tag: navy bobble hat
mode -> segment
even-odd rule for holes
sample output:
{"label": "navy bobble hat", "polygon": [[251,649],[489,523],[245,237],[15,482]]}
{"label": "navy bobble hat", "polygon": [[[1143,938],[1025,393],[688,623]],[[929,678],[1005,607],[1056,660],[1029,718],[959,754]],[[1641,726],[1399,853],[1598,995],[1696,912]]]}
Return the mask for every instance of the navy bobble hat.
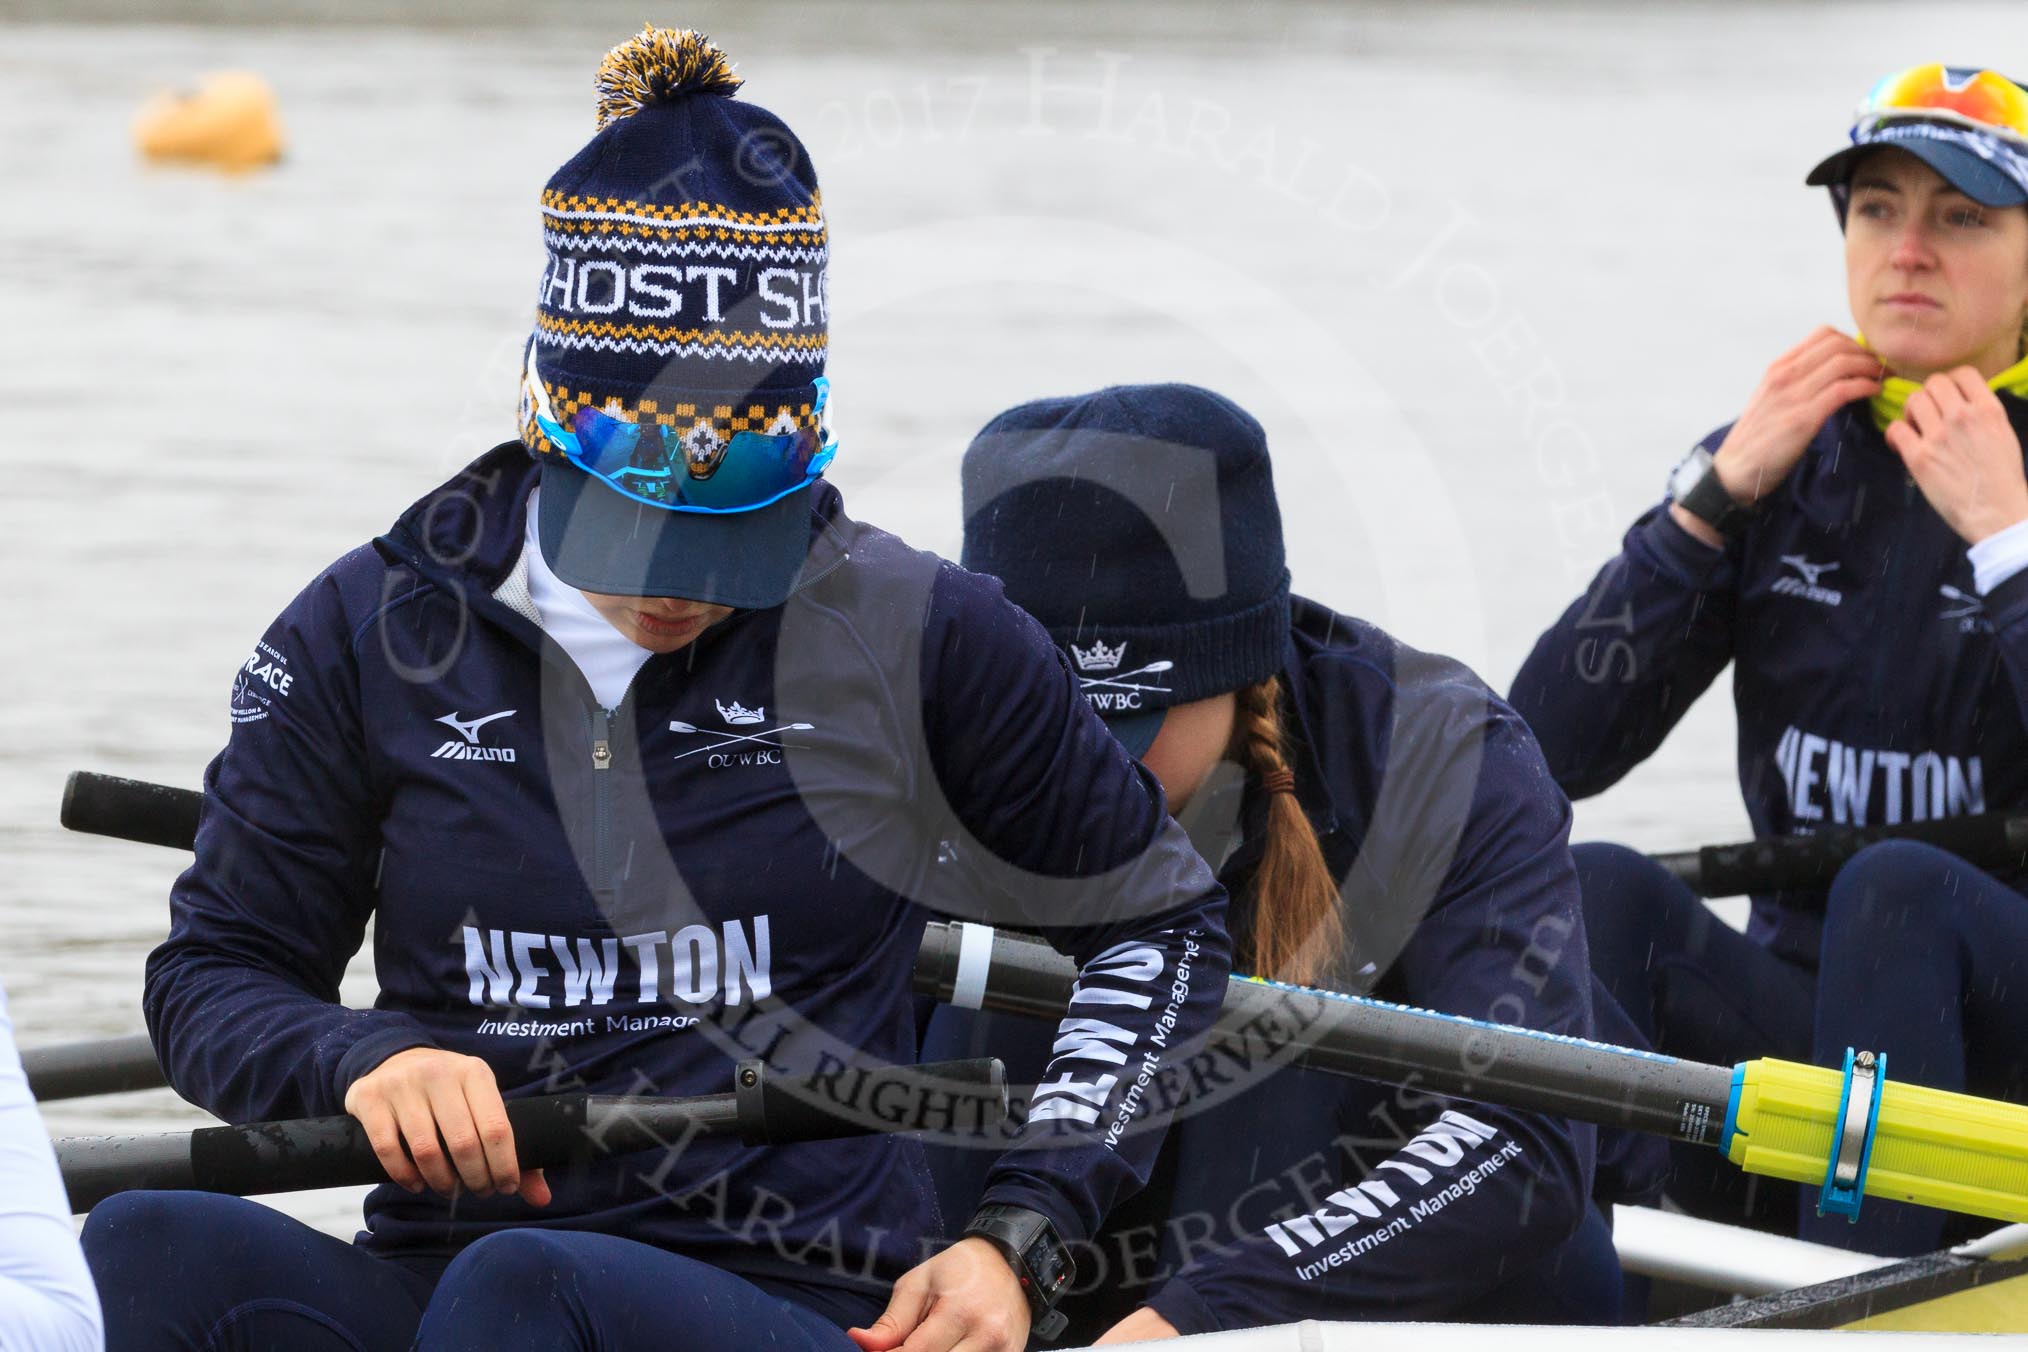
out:
{"label": "navy bobble hat", "polygon": [[1223,396],[1185,383],[1110,387],[1090,394],[1029,402],[996,416],[973,440],[963,459],[964,568],[1001,578],[1010,599],[1033,615],[1063,648],[1091,703],[1136,756],[1146,752],[1167,708],[1257,684],[1281,670],[1290,624],[1289,578],[1265,435],[1258,421]]}
{"label": "navy bobble hat", "polygon": [[[651,28],[609,52],[597,73],[597,134],[550,178],[541,199],[545,261],[521,394],[521,438],[543,466],[537,538],[554,572],[572,586],[607,594],[674,596],[743,608],[775,606],[791,595],[811,544],[813,484],[752,509],[717,513],[669,510],[660,503],[697,501],[755,468],[733,438],[750,431],[792,448],[781,457],[807,466],[822,444],[823,381],[828,338],[827,233],[814,169],[802,142],[774,114],[734,96],[742,82],[721,50],[698,32]],[[569,432],[586,408],[638,427],[624,481],[639,490],[632,497],[580,468],[542,424]],[[767,474],[793,483],[801,473],[774,467]]]}

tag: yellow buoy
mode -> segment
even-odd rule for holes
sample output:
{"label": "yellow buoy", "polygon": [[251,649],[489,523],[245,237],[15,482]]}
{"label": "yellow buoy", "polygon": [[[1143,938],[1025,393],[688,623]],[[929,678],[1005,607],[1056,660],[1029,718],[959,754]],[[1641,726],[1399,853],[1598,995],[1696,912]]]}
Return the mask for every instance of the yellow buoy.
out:
{"label": "yellow buoy", "polygon": [[247,170],[281,159],[283,139],[275,93],[266,80],[250,71],[226,71],[204,76],[195,91],[165,92],[150,100],[135,117],[134,134],[139,153],[151,160],[205,164],[227,170]]}

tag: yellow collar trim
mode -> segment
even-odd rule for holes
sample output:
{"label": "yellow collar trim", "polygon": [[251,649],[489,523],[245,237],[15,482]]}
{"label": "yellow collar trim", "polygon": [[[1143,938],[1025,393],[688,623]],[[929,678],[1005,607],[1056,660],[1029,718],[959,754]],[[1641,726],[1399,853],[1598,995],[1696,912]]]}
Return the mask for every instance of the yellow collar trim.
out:
{"label": "yellow collar trim", "polygon": [[[1908,399],[1921,386],[1919,382],[1890,374],[1883,382],[1881,391],[1869,400],[1870,410],[1876,429],[1884,433],[1888,425],[1903,417]],[[2006,393],[2028,401],[2028,356],[1988,380],[1989,387],[1998,393]]]}

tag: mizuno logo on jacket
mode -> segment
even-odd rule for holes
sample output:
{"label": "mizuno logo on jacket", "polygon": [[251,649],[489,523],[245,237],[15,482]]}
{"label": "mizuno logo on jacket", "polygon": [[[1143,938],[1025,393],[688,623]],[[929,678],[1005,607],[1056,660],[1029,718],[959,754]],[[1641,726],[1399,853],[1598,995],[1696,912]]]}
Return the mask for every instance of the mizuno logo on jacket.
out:
{"label": "mizuno logo on jacket", "polygon": [[437,718],[436,722],[449,726],[462,737],[463,741],[445,741],[430,754],[432,759],[477,760],[515,762],[516,754],[512,747],[480,745],[479,731],[487,725],[513,715],[517,710],[509,709],[468,720],[461,719],[456,712]]}

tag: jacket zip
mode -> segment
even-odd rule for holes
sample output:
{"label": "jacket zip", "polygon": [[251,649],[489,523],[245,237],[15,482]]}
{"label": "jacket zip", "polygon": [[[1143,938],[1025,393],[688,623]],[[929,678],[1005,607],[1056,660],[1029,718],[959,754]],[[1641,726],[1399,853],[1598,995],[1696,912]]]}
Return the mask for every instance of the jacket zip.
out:
{"label": "jacket zip", "polygon": [[593,769],[593,877],[590,881],[595,893],[609,892],[612,887],[612,796],[610,771],[613,758],[610,736],[612,712],[594,704],[591,715],[591,757]]}
{"label": "jacket zip", "polygon": [[[1873,631],[1877,636],[1889,633],[1892,620],[1886,612],[1890,602],[1888,580],[1898,561],[1904,568],[1909,565],[1918,512],[1925,505],[1913,476],[1901,471],[1903,500],[1893,549],[1881,562],[1881,576],[1874,589],[1876,597]],[[1875,661],[1869,674],[1866,722],[1870,723],[1875,745],[1884,745],[1894,741],[1897,730],[1889,730],[1884,712],[1888,695],[1885,689],[1889,662]]]}

